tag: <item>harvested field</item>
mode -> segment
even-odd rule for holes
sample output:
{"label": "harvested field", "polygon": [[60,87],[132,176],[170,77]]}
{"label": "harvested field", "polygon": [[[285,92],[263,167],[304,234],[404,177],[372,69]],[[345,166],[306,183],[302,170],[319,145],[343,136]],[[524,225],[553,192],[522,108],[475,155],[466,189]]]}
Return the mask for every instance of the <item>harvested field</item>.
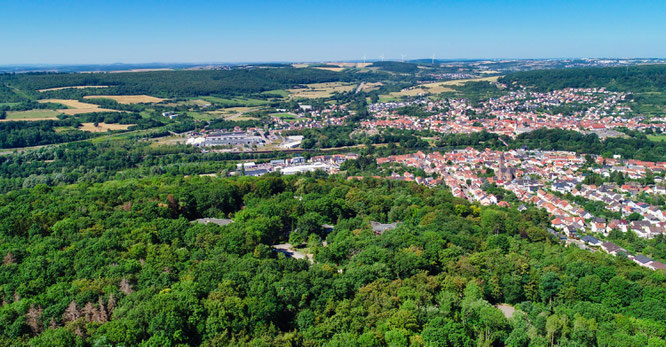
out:
{"label": "harvested field", "polygon": [[464,84],[468,82],[479,82],[483,81],[492,82],[496,82],[500,76],[493,76],[489,77],[485,77],[468,79],[454,80],[443,82],[441,83],[444,85],[451,85],[455,86]]}
{"label": "harvested field", "polygon": [[487,77],[468,79],[455,80],[440,82],[421,84],[410,88],[404,89],[399,92],[393,92],[389,94],[389,98],[399,98],[405,96],[414,97],[412,96],[427,95],[434,95],[446,92],[453,92],[456,90],[450,87],[455,86],[459,86],[469,82],[479,82],[483,81],[492,82],[496,82],[499,76],[490,76],[492,77]]}
{"label": "harvested field", "polygon": [[115,100],[117,102],[121,104],[151,103],[155,103],[163,101],[164,99],[150,96],[146,95],[116,95],[118,96],[110,95],[91,95],[83,97],[86,99],[96,99],[98,98]]}
{"label": "harvested field", "polygon": [[315,67],[315,69],[318,69],[330,71],[339,72],[345,69],[341,67]]}
{"label": "harvested field", "polygon": [[79,129],[80,130],[97,133],[102,132],[106,132],[116,130],[125,130],[136,124],[106,124],[108,123],[98,123],[97,127],[92,123],[83,123]]}
{"label": "harvested field", "polygon": [[55,103],[64,105],[68,107],[67,109],[60,109],[56,111],[68,115],[74,115],[86,113],[99,112],[120,112],[120,111],[108,109],[101,108],[100,106],[93,104],[84,103],[77,100],[61,99],[46,99],[38,101],[41,103]]}
{"label": "harvested field", "polygon": [[350,83],[336,82],[327,82],[325,83],[318,83],[310,84],[306,85],[306,88],[295,88],[287,90],[292,98],[316,98],[329,97],[335,92],[345,92],[353,90],[355,88],[355,84]]}
{"label": "harvested field", "polygon": [[43,89],[37,90],[40,92],[52,91],[68,89],[76,89],[95,88],[107,88],[110,86],[103,85],[101,86],[72,86],[60,87]]}

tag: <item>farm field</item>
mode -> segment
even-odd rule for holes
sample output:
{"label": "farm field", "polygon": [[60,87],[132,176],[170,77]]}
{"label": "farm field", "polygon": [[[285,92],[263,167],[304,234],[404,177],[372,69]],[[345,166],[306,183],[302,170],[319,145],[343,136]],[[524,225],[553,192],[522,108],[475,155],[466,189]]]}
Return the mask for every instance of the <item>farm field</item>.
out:
{"label": "farm field", "polygon": [[110,87],[105,85],[101,85],[99,86],[69,86],[52,88],[40,89],[37,91],[41,92],[54,91],[68,89],[76,89],[95,88],[106,88]]}
{"label": "farm field", "polygon": [[65,109],[59,109],[58,112],[63,113],[67,115],[74,115],[86,113],[99,112],[120,112],[120,111],[102,108],[97,105],[93,104],[84,103],[77,100],[61,99],[44,99],[37,102],[44,103],[55,103],[63,105],[69,108]]}
{"label": "farm field", "polygon": [[420,95],[434,95],[446,92],[454,92],[453,86],[459,86],[469,82],[479,82],[483,81],[492,82],[496,82],[500,76],[490,76],[492,77],[487,77],[468,79],[455,80],[422,84],[402,90],[398,92],[393,92],[388,95],[380,96],[380,101],[384,102],[389,101],[397,100],[403,97],[412,97]]}
{"label": "farm field", "polygon": [[330,71],[339,72],[345,69],[342,67],[338,67],[332,66],[330,67],[315,67],[315,69],[325,70]]}
{"label": "farm field", "polygon": [[495,82],[502,76],[492,76],[488,77],[484,77],[468,79],[452,80],[444,82],[442,82],[443,85],[448,86],[456,86],[464,84],[468,82],[480,82],[484,81],[491,82]]}
{"label": "farm field", "polygon": [[100,98],[105,99],[110,99],[122,104],[150,103],[157,103],[162,101],[166,99],[164,99],[150,96],[146,95],[91,95],[83,97],[86,99],[96,99]]}
{"label": "farm field", "polygon": [[237,121],[250,120],[254,120],[258,118],[246,115],[246,113],[252,112],[260,109],[256,107],[233,107],[222,110],[213,112],[210,113],[218,113],[218,118],[222,117],[227,120]]}
{"label": "farm field", "polygon": [[79,130],[96,133],[102,132],[106,132],[116,130],[125,130],[136,124],[108,124],[101,122],[96,127],[94,123],[82,123],[81,127],[79,127]]}
{"label": "farm field", "polygon": [[291,98],[316,98],[329,97],[335,92],[345,92],[353,90],[356,86],[356,85],[352,83],[336,82],[327,82],[325,83],[318,83],[310,84],[306,85],[306,88],[294,88],[288,90]]}
{"label": "farm field", "polygon": [[28,121],[51,120],[56,120],[58,115],[63,113],[58,111],[52,110],[30,110],[28,111],[8,111],[6,119],[3,121],[16,121],[21,120]]}

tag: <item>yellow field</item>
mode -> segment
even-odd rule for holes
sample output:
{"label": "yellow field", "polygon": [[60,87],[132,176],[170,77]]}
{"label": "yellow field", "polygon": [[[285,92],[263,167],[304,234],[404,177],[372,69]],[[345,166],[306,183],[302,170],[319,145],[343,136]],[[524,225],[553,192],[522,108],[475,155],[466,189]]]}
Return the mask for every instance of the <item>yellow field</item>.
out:
{"label": "yellow field", "polygon": [[84,96],[85,99],[101,98],[114,100],[119,103],[122,104],[148,103],[155,103],[163,101],[165,99],[144,95],[120,95],[116,96],[112,95],[90,95],[88,96]]}
{"label": "yellow field", "polygon": [[70,108],[66,109],[60,109],[56,111],[63,113],[67,115],[74,115],[86,113],[99,112],[120,112],[120,111],[108,109],[101,108],[97,105],[93,104],[84,103],[77,100],[61,99],[44,99],[37,102],[44,103],[55,103],[64,105]]}
{"label": "yellow field", "polygon": [[339,82],[328,82],[322,83],[308,84],[306,88],[296,88],[288,90],[290,97],[295,98],[316,98],[329,97],[335,92],[344,92],[353,90],[356,87],[355,84]]}
{"label": "yellow field", "polygon": [[103,85],[101,86],[70,86],[64,87],[50,88],[37,90],[40,92],[53,91],[57,90],[70,89],[75,89],[94,88],[106,88],[110,86]]}
{"label": "yellow field", "polygon": [[93,123],[82,123],[81,127],[79,127],[79,130],[96,133],[101,132],[105,132],[115,130],[125,130],[136,124],[108,124],[103,122],[98,124],[97,128]]}
{"label": "yellow field", "polygon": [[315,67],[315,69],[318,69],[330,71],[339,72],[345,69],[341,67]]}
{"label": "yellow field", "polygon": [[493,76],[489,77],[484,77],[468,79],[454,80],[443,82],[441,83],[444,85],[453,85],[455,86],[464,84],[468,82],[478,82],[483,81],[492,82],[496,82],[500,76]]}

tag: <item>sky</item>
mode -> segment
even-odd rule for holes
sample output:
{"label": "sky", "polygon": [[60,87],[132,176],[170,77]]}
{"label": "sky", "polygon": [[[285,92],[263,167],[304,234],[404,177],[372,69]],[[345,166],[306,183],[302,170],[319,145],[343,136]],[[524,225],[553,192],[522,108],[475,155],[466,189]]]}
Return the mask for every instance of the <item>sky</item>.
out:
{"label": "sky", "polygon": [[376,59],[383,55],[388,59],[413,59],[435,57],[441,59],[632,57],[666,58],[666,1],[585,1],[516,1],[390,1],[311,0],[307,1],[223,1],[124,1],[0,0],[0,65],[21,64],[99,64],[122,63],[202,63],[330,61]]}

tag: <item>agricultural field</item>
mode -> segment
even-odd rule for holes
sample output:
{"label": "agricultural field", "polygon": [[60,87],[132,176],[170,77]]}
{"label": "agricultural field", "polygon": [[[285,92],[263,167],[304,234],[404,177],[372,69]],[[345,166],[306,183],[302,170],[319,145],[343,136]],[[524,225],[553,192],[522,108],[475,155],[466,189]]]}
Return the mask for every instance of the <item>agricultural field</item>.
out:
{"label": "agricultural field", "polygon": [[248,116],[247,113],[256,111],[260,108],[254,107],[234,107],[209,113],[218,114],[218,118],[223,117],[227,120],[235,121],[252,120],[258,119],[256,117]]}
{"label": "agricultural field", "polygon": [[365,92],[369,92],[380,88],[383,84],[382,82],[370,82],[366,83],[363,83],[362,88],[361,86],[361,91]]}
{"label": "agricultural field", "polygon": [[120,112],[120,111],[102,108],[98,105],[86,103],[81,102],[77,100],[61,99],[44,99],[37,102],[44,103],[54,103],[63,105],[69,108],[65,109],[58,109],[57,111],[64,114],[69,115],[74,115],[86,113],[99,112]]}
{"label": "agricultural field", "polygon": [[427,83],[404,89],[398,92],[393,92],[388,95],[381,95],[379,100],[383,102],[397,100],[403,97],[412,97],[422,95],[435,95],[447,92],[455,92],[455,89],[451,88],[454,86],[459,86],[469,82],[480,82],[484,81],[491,82],[496,82],[500,76],[490,76],[492,77],[487,77],[468,79],[454,80],[442,82]]}
{"label": "agricultural field", "polygon": [[335,92],[347,92],[353,90],[357,86],[353,83],[335,82],[327,82],[325,83],[319,83],[309,84],[304,88],[294,88],[288,90],[291,98],[320,98],[329,97]]}
{"label": "agricultural field", "polygon": [[79,129],[85,131],[95,133],[105,132],[112,131],[121,130],[125,130],[136,124],[108,124],[103,122],[97,124],[97,126],[93,123],[83,123]]}
{"label": "agricultural field", "polygon": [[51,120],[57,120],[58,115],[63,113],[58,111],[52,110],[30,110],[28,111],[8,111],[6,119],[1,121],[28,121]]}
{"label": "agricultural field", "polygon": [[489,77],[484,77],[468,79],[452,80],[444,82],[442,82],[443,85],[448,86],[456,86],[464,84],[468,82],[484,82],[482,81],[491,82],[497,82],[497,80],[502,76],[491,76]]}
{"label": "agricultural field", "polygon": [[146,95],[91,95],[83,97],[86,99],[110,99],[115,101],[121,104],[126,104],[149,103],[157,103],[162,101],[166,99],[164,99],[150,96]]}
{"label": "agricultural field", "polygon": [[69,86],[52,88],[40,89],[37,91],[41,92],[54,91],[68,89],[77,89],[96,88],[106,88],[110,87],[105,85],[101,85],[99,86]]}

